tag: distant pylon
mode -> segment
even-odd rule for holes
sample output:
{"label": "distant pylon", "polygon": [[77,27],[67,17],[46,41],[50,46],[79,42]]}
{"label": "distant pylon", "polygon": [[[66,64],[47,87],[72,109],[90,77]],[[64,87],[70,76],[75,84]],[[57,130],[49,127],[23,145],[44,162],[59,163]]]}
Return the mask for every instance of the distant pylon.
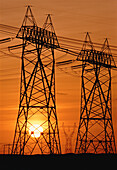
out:
{"label": "distant pylon", "polygon": [[[65,153],[72,153],[73,151],[72,150],[72,146],[73,136],[75,132],[76,125],[74,122],[73,130],[70,132],[70,129],[68,129],[69,132],[67,133],[64,126],[64,122],[62,126],[65,137],[66,141],[65,146]],[[68,128],[70,128],[69,125]]]}
{"label": "distant pylon", "polygon": [[18,114],[15,131],[12,150],[12,154],[61,154],[61,148],[59,135],[58,124],[56,109],[55,86],[55,63],[54,48],[57,48],[59,46],[56,35],[55,33],[48,31],[48,29],[44,29],[37,26],[36,22],[31,10],[30,6],[28,6],[22,25],[16,37],[22,39],[23,43],[22,48],[22,59],[21,74],[20,97],[19,109]]}
{"label": "distant pylon", "polygon": [[[111,68],[108,66],[104,67],[97,61],[102,60],[105,64],[105,60],[107,57],[107,53],[108,55],[108,64],[110,65],[113,60],[112,56],[110,53],[109,42],[108,44],[107,38],[103,45],[101,53],[96,52],[91,41],[89,34],[87,34],[84,43],[82,51],[82,58],[88,57],[86,61],[82,60],[82,66],[81,87],[81,99],[80,120],[78,130],[77,138],[76,142],[75,153],[116,153],[116,149],[115,142],[114,132],[112,120],[112,106],[111,85]],[[88,59],[92,59],[92,63],[87,63]],[[88,47],[87,49],[87,44],[85,43],[88,43]]]}

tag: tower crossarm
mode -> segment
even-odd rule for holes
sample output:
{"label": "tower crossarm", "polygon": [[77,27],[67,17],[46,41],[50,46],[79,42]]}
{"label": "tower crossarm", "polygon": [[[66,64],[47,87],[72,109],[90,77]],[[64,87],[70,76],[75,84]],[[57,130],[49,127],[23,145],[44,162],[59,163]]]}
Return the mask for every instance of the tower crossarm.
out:
{"label": "tower crossarm", "polygon": [[35,25],[33,26],[22,26],[19,31],[16,37],[17,38],[23,39],[30,42],[35,44],[39,44],[48,48],[58,48],[59,46],[59,45],[56,34],[55,33],[39,27]]}
{"label": "tower crossarm", "polygon": [[[90,49],[81,50],[80,52],[77,52],[70,49],[67,49],[59,47],[58,49],[57,47],[57,50],[65,52],[76,57],[76,60],[81,61],[86,61],[87,63],[99,65],[104,67],[107,68],[117,69],[117,66],[116,65],[112,54],[108,54],[108,53],[96,50]],[[56,63],[59,64],[59,62]],[[61,61],[60,63],[62,63]]]}
{"label": "tower crossarm", "polygon": [[77,60],[83,61],[87,61],[86,62],[98,65],[102,65],[103,67],[110,68],[117,68],[112,55],[113,54],[109,54],[101,51],[93,50],[85,49],[87,50],[81,50],[79,54],[78,55]]}

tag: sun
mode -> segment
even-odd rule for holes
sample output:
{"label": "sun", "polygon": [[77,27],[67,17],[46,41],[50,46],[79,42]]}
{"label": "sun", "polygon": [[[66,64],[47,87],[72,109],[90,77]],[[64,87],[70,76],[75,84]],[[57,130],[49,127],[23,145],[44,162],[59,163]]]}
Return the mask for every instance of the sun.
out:
{"label": "sun", "polygon": [[40,125],[36,124],[35,124],[31,126],[30,125],[29,131],[29,135],[30,133],[31,137],[39,138],[43,131],[43,129]]}

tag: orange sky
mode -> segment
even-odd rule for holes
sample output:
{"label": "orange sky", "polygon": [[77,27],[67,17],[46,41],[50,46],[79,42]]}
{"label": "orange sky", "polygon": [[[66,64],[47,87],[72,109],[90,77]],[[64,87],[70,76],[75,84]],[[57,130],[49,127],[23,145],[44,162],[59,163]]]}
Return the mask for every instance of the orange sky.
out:
{"label": "orange sky", "polygon": [[[0,0],[0,23],[13,26],[20,27],[26,10],[24,6],[28,4],[32,4],[33,8],[32,7],[33,13],[38,24],[38,26],[42,26],[45,20],[46,14],[53,14],[52,17],[55,29],[57,35],[62,36],[80,39],[84,40],[85,32],[90,32],[91,34],[92,41],[97,42],[103,43],[105,37],[109,38],[110,44],[117,45],[117,0],[53,0],[15,0]],[[17,58],[7,57],[0,52],[0,143],[12,143],[16,120],[19,101],[20,83],[20,62]],[[57,109],[57,113],[60,127],[63,121],[65,125],[72,125],[72,127],[75,122],[78,125],[80,114],[80,86],[81,84],[80,77],[72,76],[63,72],[56,68],[56,87]],[[117,104],[117,72],[113,71],[113,75],[116,75],[112,82],[113,112],[113,122],[115,131],[116,141],[117,141]],[[0,33],[1,38],[9,37],[11,35]],[[1,46],[4,47],[6,46],[5,44]]]}

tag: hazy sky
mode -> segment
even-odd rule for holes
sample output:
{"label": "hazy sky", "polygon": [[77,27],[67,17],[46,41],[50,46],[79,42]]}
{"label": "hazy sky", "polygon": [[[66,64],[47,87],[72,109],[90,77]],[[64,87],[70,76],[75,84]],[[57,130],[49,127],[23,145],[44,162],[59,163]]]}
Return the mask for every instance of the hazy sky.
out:
{"label": "hazy sky", "polygon": [[[90,32],[92,41],[97,42],[103,43],[105,38],[109,38],[110,44],[117,45],[117,0],[0,0],[0,23],[3,24],[19,27],[21,26],[25,12],[26,11],[25,6],[29,4],[32,5],[32,10],[34,15],[37,22],[40,27],[42,26],[48,13],[52,14],[52,18],[57,35],[62,36],[80,39],[84,40],[85,34],[86,32]],[[0,53],[0,143],[12,143],[16,120],[19,101],[20,77],[20,60],[10,57],[6,57],[4,54]],[[57,112],[60,126],[63,122],[68,125],[73,125],[74,122],[78,124],[80,113],[80,86],[81,84],[80,77],[74,77],[70,75],[59,71],[61,70],[56,69],[56,84]],[[113,80],[112,88],[113,106],[113,120],[115,131],[116,137],[117,139],[117,104],[116,106],[117,100],[117,76]],[[11,36],[6,34],[0,33],[1,38]],[[113,75],[117,75],[117,73],[117,72],[113,72]],[[1,47],[5,47],[5,45]]]}

